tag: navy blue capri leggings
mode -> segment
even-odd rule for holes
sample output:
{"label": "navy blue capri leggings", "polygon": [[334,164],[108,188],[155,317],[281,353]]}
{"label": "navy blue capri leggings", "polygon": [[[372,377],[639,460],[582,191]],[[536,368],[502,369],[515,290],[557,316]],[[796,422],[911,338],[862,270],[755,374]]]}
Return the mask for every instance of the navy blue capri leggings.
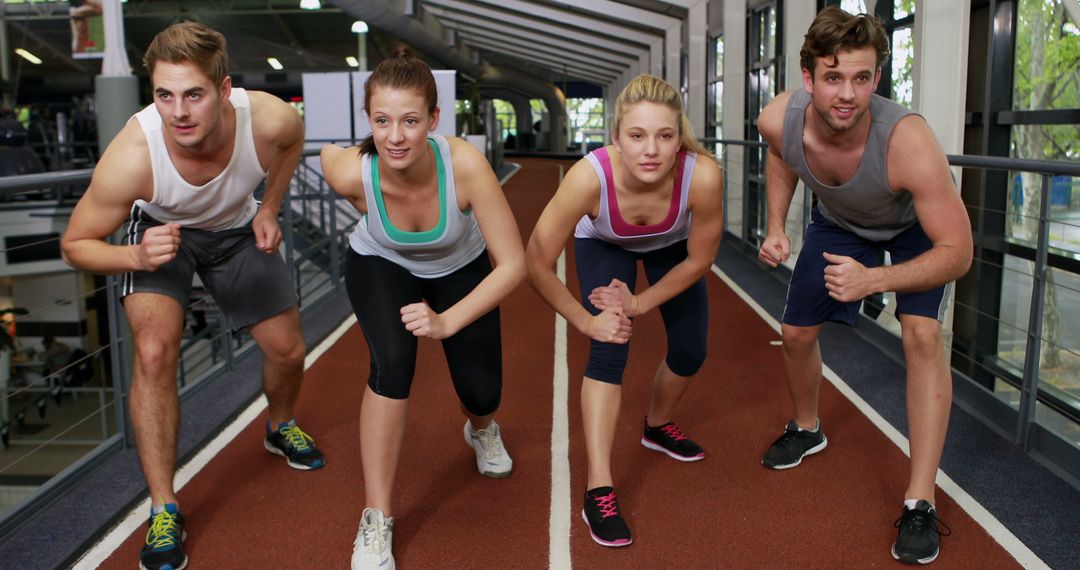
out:
{"label": "navy blue capri leggings", "polygon": [[[466,266],[445,277],[423,279],[415,276],[399,265],[378,256],[360,255],[350,249],[347,254],[345,276],[347,293],[370,350],[370,376],[367,384],[377,394],[394,399],[404,399],[409,396],[416,365],[417,339],[401,322],[400,307],[425,300],[432,309],[441,313],[467,295],[492,269],[486,250]],[[441,340],[456,393],[468,413],[480,416],[491,414],[500,406],[502,380],[502,358],[499,311],[496,307],[448,338]]]}
{"label": "navy blue capri leggings", "polygon": [[[575,238],[576,264],[583,306],[594,315],[600,312],[587,298],[594,288],[608,285],[614,277],[622,281],[634,292],[637,273],[637,261],[642,260],[649,285],[654,284],[688,256],[685,240],[655,251],[643,253],[630,252],[618,246],[601,240],[586,238]],[[691,376],[699,370],[705,360],[707,348],[708,307],[706,282],[703,278],[659,307],[665,327],[667,338],[666,364],[673,373],[686,377]],[[629,344],[615,344],[591,340],[589,358],[585,373],[586,377],[613,384],[621,384],[629,350]]]}

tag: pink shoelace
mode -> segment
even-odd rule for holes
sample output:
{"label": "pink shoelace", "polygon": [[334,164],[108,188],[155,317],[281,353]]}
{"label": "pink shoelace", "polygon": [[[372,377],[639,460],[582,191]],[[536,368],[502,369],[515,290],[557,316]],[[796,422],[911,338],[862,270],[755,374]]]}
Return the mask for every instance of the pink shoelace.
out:
{"label": "pink shoelace", "polygon": [[618,510],[616,502],[616,497],[613,490],[612,492],[606,495],[593,497],[600,509],[603,518],[606,518],[618,515]]}
{"label": "pink shoelace", "polygon": [[671,424],[666,425],[661,428],[665,433],[677,441],[680,441],[686,439],[686,436],[681,431],[675,424],[671,423]]}

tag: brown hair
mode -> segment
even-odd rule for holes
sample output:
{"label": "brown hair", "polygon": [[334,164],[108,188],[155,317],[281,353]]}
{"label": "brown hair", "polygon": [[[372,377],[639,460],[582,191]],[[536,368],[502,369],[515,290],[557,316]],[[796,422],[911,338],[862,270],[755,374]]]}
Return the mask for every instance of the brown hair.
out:
{"label": "brown hair", "polygon": [[820,12],[812,23],[806,35],[800,54],[800,63],[802,68],[814,73],[816,57],[833,57],[832,64],[825,64],[829,67],[834,67],[838,64],[835,57],[838,52],[871,47],[876,51],[876,67],[880,68],[890,53],[888,36],[884,28],[875,17],[865,14],[852,15],[836,6],[829,6]]}
{"label": "brown hair", "polygon": [[182,22],[170,26],[156,35],[144,54],[143,63],[152,76],[157,62],[162,61],[170,63],[190,62],[199,67],[216,86],[220,87],[223,79],[228,73],[228,58],[225,37],[220,33],[198,22]]}
{"label": "brown hair", "polygon": [[[426,63],[414,55],[410,49],[404,46],[399,46],[390,57],[380,62],[366,81],[364,87],[364,111],[370,116],[370,102],[375,88],[386,88],[398,90],[414,90],[422,95],[427,105],[428,115],[434,114],[438,101],[437,89],[433,73]],[[373,138],[370,134],[360,145],[360,154],[377,154]]]}
{"label": "brown hair", "polygon": [[692,125],[683,109],[681,96],[677,90],[664,80],[648,74],[640,74],[629,82],[616,99],[612,122],[612,132],[617,138],[622,116],[630,106],[643,102],[650,102],[665,106],[679,114],[680,149],[697,153],[697,154],[714,158],[713,154],[698,141],[694,133]]}

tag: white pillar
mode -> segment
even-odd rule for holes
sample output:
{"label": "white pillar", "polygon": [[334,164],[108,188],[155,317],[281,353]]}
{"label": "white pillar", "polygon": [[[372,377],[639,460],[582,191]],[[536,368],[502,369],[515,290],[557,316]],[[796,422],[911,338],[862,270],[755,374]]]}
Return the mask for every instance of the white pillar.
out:
{"label": "white pillar", "polygon": [[696,135],[700,137],[705,135],[707,94],[706,82],[707,44],[707,2],[702,0],[690,7],[687,21],[688,37],[689,78],[688,85],[688,115]]}
{"label": "white pillar", "polygon": [[[745,2],[728,0],[723,3],[723,25],[725,50],[724,59],[723,128],[723,139],[743,139],[745,118],[744,105],[746,94],[746,21],[747,11]],[[743,228],[742,220],[744,185],[743,171],[745,156],[744,148],[733,144],[725,153],[726,189],[725,228],[735,235],[741,235]]]}

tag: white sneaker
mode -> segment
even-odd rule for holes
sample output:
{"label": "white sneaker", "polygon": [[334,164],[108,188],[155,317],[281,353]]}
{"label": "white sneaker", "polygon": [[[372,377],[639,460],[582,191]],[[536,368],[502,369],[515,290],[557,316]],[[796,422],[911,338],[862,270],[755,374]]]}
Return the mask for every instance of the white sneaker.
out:
{"label": "white sneaker", "polygon": [[477,466],[480,473],[485,476],[493,478],[505,478],[511,474],[513,462],[503,445],[499,426],[493,419],[488,428],[474,431],[469,420],[467,420],[464,429],[465,440],[475,451]]}
{"label": "white sneaker", "polygon": [[396,566],[392,553],[393,518],[385,516],[381,510],[373,508],[365,508],[362,514],[359,530],[355,540],[351,563],[352,570],[395,570]]}

